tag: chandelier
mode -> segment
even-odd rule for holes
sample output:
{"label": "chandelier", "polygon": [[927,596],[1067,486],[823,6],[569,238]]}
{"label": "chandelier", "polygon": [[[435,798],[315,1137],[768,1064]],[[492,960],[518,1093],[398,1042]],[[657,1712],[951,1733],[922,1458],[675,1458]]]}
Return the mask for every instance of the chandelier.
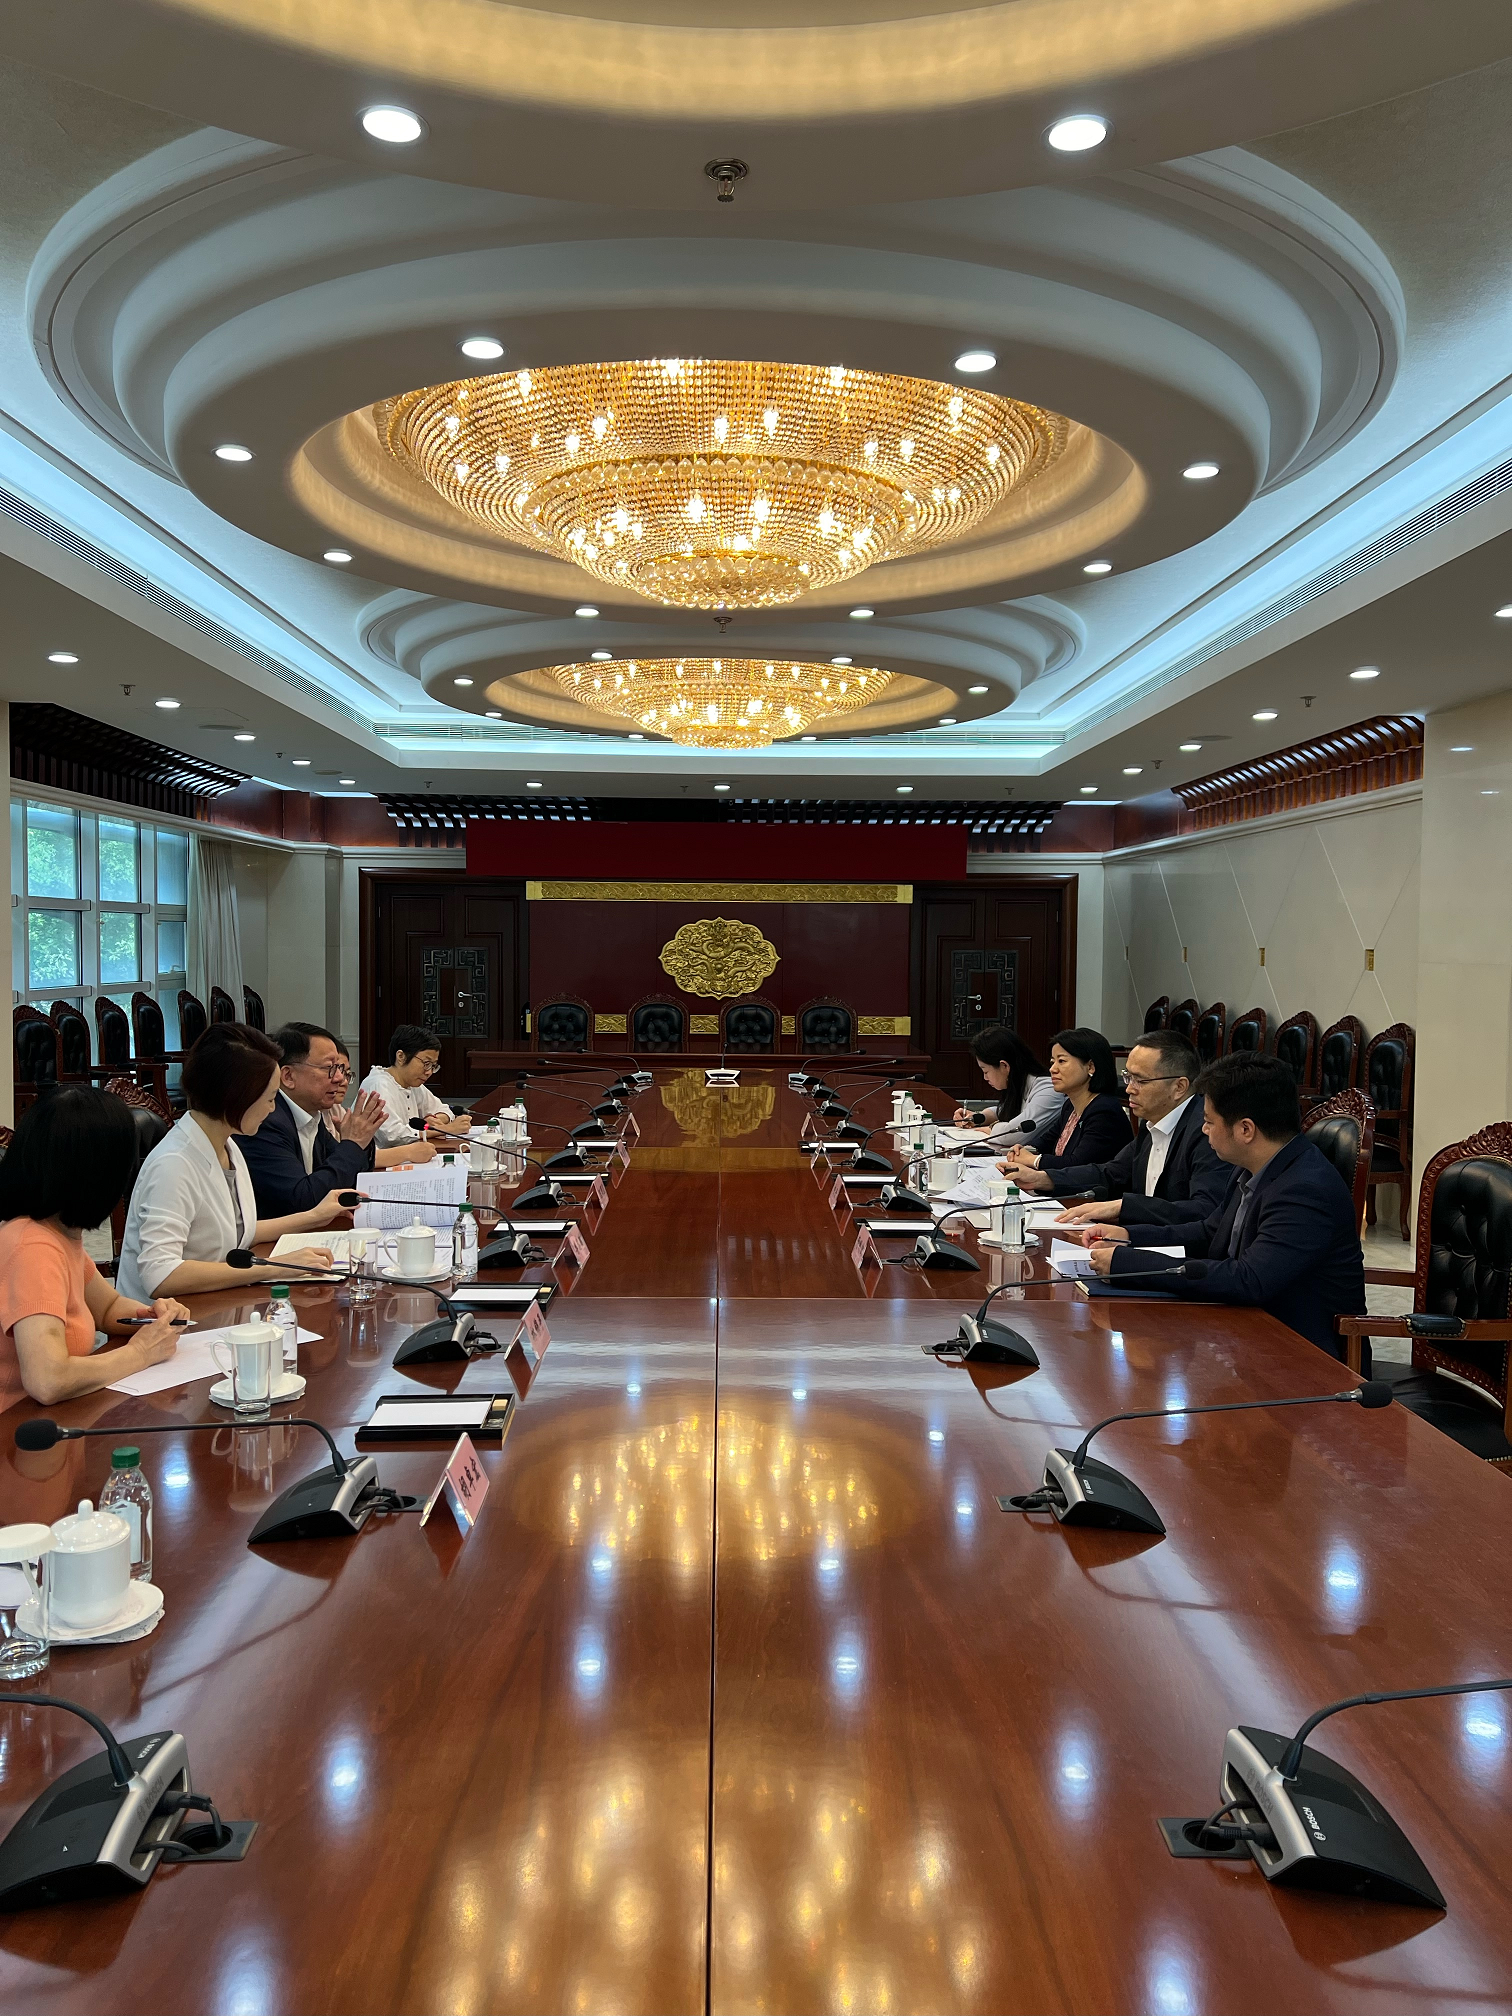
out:
{"label": "chandelier", "polygon": [[987,519],[1013,491],[1054,461],[1064,446],[1066,422],[1034,407],[975,389],[831,366],[669,359],[521,370],[429,387],[382,402],[373,409],[378,438],[390,454],[451,504],[497,533],[550,551],[613,587],[686,608],[750,608],[783,604],[850,579],[879,562],[959,538]]}
{"label": "chandelier", "polygon": [[869,705],[893,681],[888,670],[781,661],[681,658],[600,662],[552,667],[549,673],[566,694],[586,706],[633,722],[639,729],[691,747],[743,749],[762,747],[807,730],[814,720]]}

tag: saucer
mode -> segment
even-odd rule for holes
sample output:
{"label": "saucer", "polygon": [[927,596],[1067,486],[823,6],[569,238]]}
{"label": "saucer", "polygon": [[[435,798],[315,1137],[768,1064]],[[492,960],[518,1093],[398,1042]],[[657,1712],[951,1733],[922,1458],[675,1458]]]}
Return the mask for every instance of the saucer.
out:
{"label": "saucer", "polygon": [[391,1265],[385,1264],[378,1269],[379,1275],[391,1281],[433,1282],[447,1278],[454,1272],[449,1261],[446,1265],[437,1267],[429,1271],[411,1275],[399,1267],[397,1263]]}
{"label": "saucer", "polygon": [[[295,1401],[303,1396],[306,1390],[306,1381],[302,1376],[281,1371],[270,1383],[269,1406]],[[234,1405],[232,1382],[228,1375],[212,1385],[208,1396],[213,1403],[230,1410]]]}
{"label": "saucer", "polygon": [[[125,1603],[112,1619],[91,1627],[71,1627],[53,1618],[50,1635],[53,1646],[122,1643],[150,1634],[160,1620],[164,1609],[163,1591],[149,1582],[132,1580]],[[22,1629],[34,1629],[35,1605],[29,1602],[18,1611],[17,1620]],[[28,1613],[32,1614],[33,1624],[27,1623]]]}

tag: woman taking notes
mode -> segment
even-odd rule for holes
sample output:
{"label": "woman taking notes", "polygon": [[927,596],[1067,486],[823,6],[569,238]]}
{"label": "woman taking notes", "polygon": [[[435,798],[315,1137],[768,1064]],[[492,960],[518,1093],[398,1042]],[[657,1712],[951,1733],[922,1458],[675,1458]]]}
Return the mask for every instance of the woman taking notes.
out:
{"label": "woman taking notes", "polygon": [[990,1144],[1005,1147],[1020,1145],[1044,1121],[1060,1110],[1062,1097],[1027,1044],[1013,1031],[1001,1025],[984,1030],[971,1040],[971,1049],[987,1086],[999,1095],[995,1115],[959,1108],[953,1117],[957,1126],[984,1126]]}
{"label": "woman taking notes", "polygon": [[[309,1211],[258,1221],[252,1181],[232,1134],[253,1134],[273,1110],[280,1083],[280,1050],[267,1036],[242,1024],[214,1024],[191,1047],[183,1064],[182,1083],[189,1109],[144,1162],[131,1199],[117,1277],[125,1293],[184,1295],[244,1285],[286,1273],[280,1263],[262,1263],[249,1271],[231,1268],[225,1261],[227,1251],[325,1226],[344,1213],[334,1189]],[[328,1250],[311,1247],[284,1257],[301,1265],[330,1266]]]}
{"label": "woman taking notes", "polygon": [[[28,1396],[45,1406],[90,1393],[175,1355],[179,1336],[171,1320],[189,1314],[175,1300],[159,1300],[149,1309],[111,1287],[82,1248],[81,1229],[107,1220],[129,1181],[139,1150],[131,1111],[112,1095],[88,1086],[66,1086],[46,1094],[23,1113],[0,1168],[0,1338],[0,1410]],[[100,1331],[126,1340],[95,1349]]]}

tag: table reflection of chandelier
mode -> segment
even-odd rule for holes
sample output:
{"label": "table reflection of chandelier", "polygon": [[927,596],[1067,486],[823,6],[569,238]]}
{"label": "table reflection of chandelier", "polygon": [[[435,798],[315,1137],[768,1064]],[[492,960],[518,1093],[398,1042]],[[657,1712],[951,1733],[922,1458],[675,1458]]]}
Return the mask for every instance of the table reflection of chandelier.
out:
{"label": "table reflection of chandelier", "polygon": [[467,515],[511,538],[547,548],[605,583],[670,605],[695,608],[771,606],[841,582],[888,558],[957,539],[981,523],[1019,486],[1059,456],[1067,430],[1056,415],[976,389],[829,366],[667,359],[522,370],[414,390],[373,408],[378,437],[389,453]]}
{"label": "table reflection of chandelier", "polygon": [[690,658],[612,661],[551,667],[550,674],[566,693],[586,707],[632,721],[639,728],[686,746],[717,748],[756,748],[806,731],[814,720],[857,709],[875,700],[893,680],[889,670],[782,661]]}

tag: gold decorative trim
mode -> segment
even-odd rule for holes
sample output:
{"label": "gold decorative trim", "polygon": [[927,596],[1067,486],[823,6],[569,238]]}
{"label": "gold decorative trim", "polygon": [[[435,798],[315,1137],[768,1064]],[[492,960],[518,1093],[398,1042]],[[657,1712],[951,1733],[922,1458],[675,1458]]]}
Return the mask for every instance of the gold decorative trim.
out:
{"label": "gold decorative trim", "polygon": [[623,1013],[594,1013],[594,1034],[611,1035],[623,1035],[627,1033],[627,1016]]}
{"label": "gold decorative trim", "polygon": [[689,1020],[690,1033],[694,1035],[709,1036],[717,1036],[719,1032],[719,1019],[717,1015],[699,1014],[691,1014]]}
{"label": "gold decorative trim", "polygon": [[785,1015],[781,1019],[781,1035],[790,1036],[796,1033],[796,1016]]}
{"label": "gold decorative trim", "polygon": [[793,904],[797,903],[911,905],[914,893],[912,884],[829,883],[574,881],[526,880],[526,901],[621,902],[667,902]]}
{"label": "gold decorative trim", "polygon": [[862,1036],[911,1036],[911,1018],[907,1016],[868,1016],[862,1015],[857,1018],[857,1033]]}

